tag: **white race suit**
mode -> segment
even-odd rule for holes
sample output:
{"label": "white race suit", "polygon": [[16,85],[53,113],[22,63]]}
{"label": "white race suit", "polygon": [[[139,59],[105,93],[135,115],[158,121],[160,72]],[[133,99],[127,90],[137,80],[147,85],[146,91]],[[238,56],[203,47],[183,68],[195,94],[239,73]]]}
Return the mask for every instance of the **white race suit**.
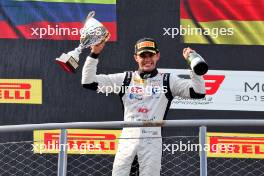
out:
{"label": "white race suit", "polygon": [[[82,83],[83,87],[94,90],[98,92],[105,93],[113,92],[117,94],[121,95],[124,107],[124,121],[162,121],[174,96],[178,96],[186,98],[204,98],[205,94],[205,84],[202,76],[198,76],[192,71],[190,71],[190,79],[184,79],[180,78],[175,74],[169,74],[159,73],[156,69],[150,73],[145,73],[138,71],[113,74],[106,75],[102,74],[96,75],[98,60],[88,56],[85,62],[82,72]],[[135,156],[138,155],[139,168],[140,176],[159,176],[161,169],[162,146],[161,127],[134,127],[132,128],[123,128],[113,166],[112,176],[128,176],[130,172],[131,166]],[[126,91],[122,93],[117,87],[122,87],[126,83]],[[125,81],[129,80],[127,84]]]}

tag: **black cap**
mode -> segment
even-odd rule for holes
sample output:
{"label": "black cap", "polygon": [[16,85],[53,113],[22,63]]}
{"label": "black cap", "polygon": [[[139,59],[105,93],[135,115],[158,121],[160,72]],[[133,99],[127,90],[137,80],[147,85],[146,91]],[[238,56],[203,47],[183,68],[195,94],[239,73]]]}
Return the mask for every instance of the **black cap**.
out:
{"label": "black cap", "polygon": [[143,38],[139,40],[138,40],[135,46],[135,54],[139,54],[138,55],[145,52],[150,52],[155,54],[159,53],[159,51],[157,45],[157,44],[154,39],[150,38]]}

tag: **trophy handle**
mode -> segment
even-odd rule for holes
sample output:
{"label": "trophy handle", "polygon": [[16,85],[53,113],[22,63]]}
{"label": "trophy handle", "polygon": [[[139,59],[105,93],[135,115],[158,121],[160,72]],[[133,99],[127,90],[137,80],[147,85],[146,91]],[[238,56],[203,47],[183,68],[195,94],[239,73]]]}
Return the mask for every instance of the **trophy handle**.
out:
{"label": "trophy handle", "polygon": [[88,20],[89,19],[94,17],[95,15],[95,11],[90,11],[92,12],[88,12],[90,13],[88,14],[86,19]]}

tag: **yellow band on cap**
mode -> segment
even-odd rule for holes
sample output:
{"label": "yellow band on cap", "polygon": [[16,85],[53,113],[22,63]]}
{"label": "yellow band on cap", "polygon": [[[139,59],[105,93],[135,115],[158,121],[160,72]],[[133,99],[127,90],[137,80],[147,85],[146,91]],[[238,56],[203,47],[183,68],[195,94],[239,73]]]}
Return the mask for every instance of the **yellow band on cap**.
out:
{"label": "yellow band on cap", "polygon": [[137,46],[138,49],[145,47],[151,47],[155,48],[155,43],[151,41],[143,41],[145,42],[138,43]]}
{"label": "yellow band on cap", "polygon": [[155,54],[157,54],[157,52],[153,50],[143,50],[136,53],[139,55],[145,52],[149,52]]}

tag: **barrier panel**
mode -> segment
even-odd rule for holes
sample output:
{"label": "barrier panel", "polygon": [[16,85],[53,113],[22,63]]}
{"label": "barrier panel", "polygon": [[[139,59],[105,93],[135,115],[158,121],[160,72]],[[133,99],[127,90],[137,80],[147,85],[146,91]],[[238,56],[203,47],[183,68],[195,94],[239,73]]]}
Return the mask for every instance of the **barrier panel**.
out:
{"label": "barrier panel", "polygon": [[[75,144],[79,145],[86,142],[87,138],[82,141],[74,141],[75,139],[66,129],[113,129],[125,127],[150,127],[154,126],[171,127],[199,127],[200,131],[199,136],[170,136],[162,137],[163,145],[162,168],[161,175],[186,175],[195,176],[199,175],[203,176],[210,175],[219,176],[232,175],[261,175],[264,170],[264,160],[260,158],[264,155],[263,141],[264,137],[247,135],[246,137],[233,135],[207,133],[206,126],[264,126],[264,120],[246,120],[238,119],[234,120],[226,119],[220,120],[170,120],[158,122],[125,122],[121,121],[109,122],[85,122],[63,123],[39,124],[12,125],[0,126],[0,132],[10,132],[61,129],[57,136],[59,137],[58,141],[52,141],[57,145],[65,144],[67,148],[59,148],[58,152],[49,153],[44,151],[40,152],[35,145],[47,142],[48,141],[34,141],[8,142],[0,144],[0,169],[1,175],[57,175],[61,176],[68,175],[111,175],[115,152],[111,153],[69,153]],[[212,157],[211,149],[212,141],[232,143],[233,150],[228,151],[219,150],[219,156]],[[118,138],[109,139],[91,138],[98,143],[103,144],[103,150],[116,150],[117,146],[116,140],[135,140],[133,139],[124,139]],[[133,163],[130,175],[139,175],[138,164]],[[153,139],[149,138],[141,138],[137,140],[149,141]],[[225,154],[234,154],[230,156],[221,156]],[[246,154],[250,157],[242,157]],[[106,146],[105,141],[109,140]]]}

